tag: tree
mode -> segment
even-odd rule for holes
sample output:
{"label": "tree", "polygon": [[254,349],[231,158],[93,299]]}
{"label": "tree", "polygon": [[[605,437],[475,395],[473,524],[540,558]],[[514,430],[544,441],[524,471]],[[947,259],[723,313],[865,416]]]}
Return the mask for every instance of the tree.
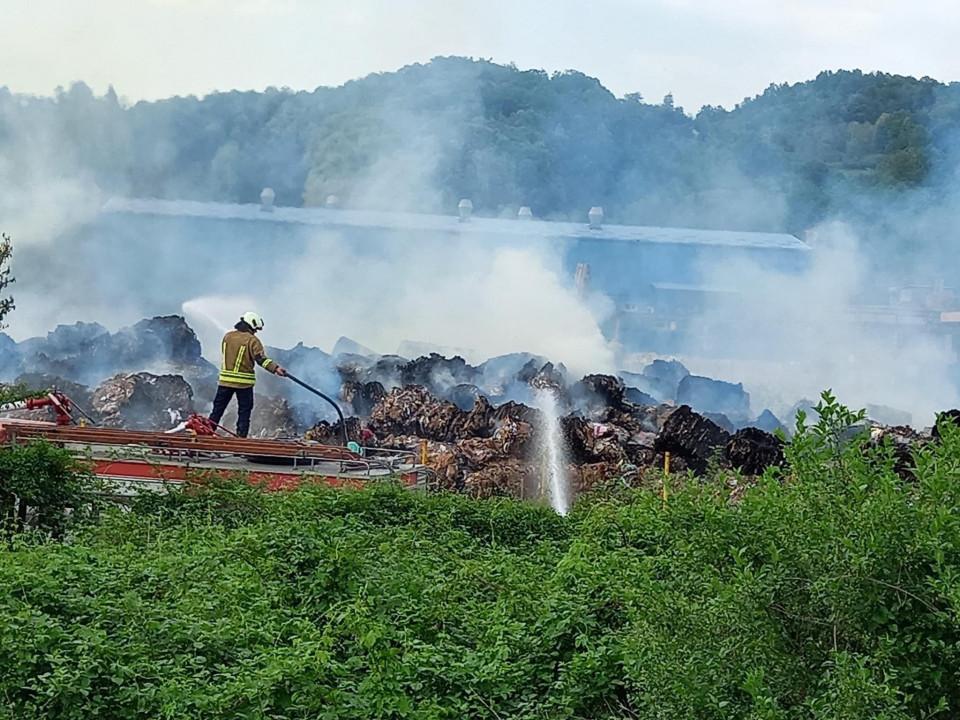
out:
{"label": "tree", "polygon": [[[12,243],[10,237],[4,233],[0,235],[0,294],[9,286],[15,281],[11,274],[10,263],[12,252]],[[14,302],[12,297],[5,297],[0,296],[0,329],[7,327],[2,323],[5,316],[15,308]]]}

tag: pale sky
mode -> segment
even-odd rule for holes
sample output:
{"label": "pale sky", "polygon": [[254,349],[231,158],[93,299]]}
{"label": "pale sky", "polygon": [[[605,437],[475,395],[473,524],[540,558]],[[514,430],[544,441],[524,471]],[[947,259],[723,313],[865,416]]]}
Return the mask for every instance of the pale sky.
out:
{"label": "pale sky", "polygon": [[128,101],[233,89],[261,89],[270,86],[312,89],[444,55],[483,57],[524,68],[576,69],[597,77],[618,96],[635,90],[654,103],[671,91],[677,103],[694,112],[703,104],[732,105],[763,90],[769,83],[810,79],[823,69],[857,68],[931,77],[944,81],[960,80],[960,2],[943,0],[589,0],[131,0],[0,0],[0,83],[14,91],[50,95],[57,86],[83,79],[100,94],[110,83]]}

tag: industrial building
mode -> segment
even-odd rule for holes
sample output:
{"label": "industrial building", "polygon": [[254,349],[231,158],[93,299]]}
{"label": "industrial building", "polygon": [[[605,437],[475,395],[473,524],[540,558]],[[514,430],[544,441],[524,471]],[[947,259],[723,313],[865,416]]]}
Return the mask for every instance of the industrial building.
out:
{"label": "industrial building", "polygon": [[[602,208],[591,208],[583,223],[537,220],[529,208],[522,208],[514,218],[484,218],[473,216],[470,201],[461,201],[457,216],[341,209],[333,206],[318,208],[274,207],[272,193],[266,188],[259,204],[232,204],[168,200],[114,198],[105,203],[95,220],[79,231],[76,241],[86,248],[83,262],[91,262],[91,254],[121,265],[136,262],[144,245],[158,249],[154,262],[138,270],[137,292],[156,293],[155,306],[174,310],[183,299],[164,293],[165,279],[176,273],[179,286],[187,284],[211,292],[228,292],[232,284],[248,287],[251,263],[267,292],[275,276],[281,276],[284,259],[294,257],[324,232],[344,238],[361,253],[380,253],[384,247],[405,243],[479,243],[492,246],[535,246],[559,254],[566,281],[584,294],[599,293],[611,300],[615,311],[605,320],[604,333],[627,349],[671,351],[683,334],[685,320],[719,297],[738,293],[736,277],[720,285],[704,281],[704,269],[744,260],[774,272],[801,272],[809,262],[810,246],[790,234],[630,226],[604,223]],[[211,286],[210,270],[217,267],[216,287]],[[126,289],[117,288],[116,301],[121,303]],[[358,268],[344,268],[344,272],[358,272]]]}

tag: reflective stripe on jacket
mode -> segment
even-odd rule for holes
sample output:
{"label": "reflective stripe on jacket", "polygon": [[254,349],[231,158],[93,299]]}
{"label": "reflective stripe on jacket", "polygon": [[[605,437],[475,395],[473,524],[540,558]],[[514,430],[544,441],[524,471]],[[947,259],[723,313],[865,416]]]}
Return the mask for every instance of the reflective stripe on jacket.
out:
{"label": "reflective stripe on jacket", "polygon": [[260,365],[265,369],[273,373],[277,363],[265,356],[264,348],[261,342],[254,334],[237,330],[232,330],[225,335],[222,341],[222,362],[219,374],[219,384],[227,387],[242,388],[254,386],[256,381],[255,370],[255,363]]}

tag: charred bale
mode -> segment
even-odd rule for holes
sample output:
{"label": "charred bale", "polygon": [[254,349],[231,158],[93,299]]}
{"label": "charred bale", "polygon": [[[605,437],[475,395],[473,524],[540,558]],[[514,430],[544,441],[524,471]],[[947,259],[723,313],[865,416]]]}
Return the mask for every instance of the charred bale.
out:
{"label": "charred bale", "polygon": [[59,356],[71,356],[84,352],[88,352],[96,348],[105,338],[109,338],[110,332],[103,326],[98,323],[77,322],[71,325],[58,325],[54,330],[47,333],[45,337],[31,338],[20,343],[21,351],[26,353],[41,352]]}
{"label": "charred bale", "polygon": [[701,414],[731,434],[735,433],[737,429],[728,417],[721,413],[704,412]]}
{"label": "charred bale", "polygon": [[[305,435],[305,439],[325,445],[336,446],[344,446],[343,431],[343,425],[339,419],[335,422],[321,421],[308,430]],[[359,418],[353,417],[345,417],[347,440],[362,444],[362,424]]]}
{"label": "charred bale", "polygon": [[581,416],[568,416],[561,418],[560,424],[564,443],[570,461],[578,465],[598,461],[593,451],[592,433],[589,422]]}
{"label": "charred bale", "polygon": [[533,426],[526,422],[507,418],[499,422],[491,438],[501,456],[522,459],[530,456],[534,434]]}
{"label": "charred bale", "polygon": [[425,388],[416,386],[408,388],[396,388],[387,393],[383,400],[371,411],[370,420],[371,427],[378,436],[385,437],[394,435],[403,436],[418,435],[419,428],[418,419],[424,407],[434,404],[435,400]]}
{"label": "charred bale", "polygon": [[463,419],[463,413],[451,403],[435,400],[433,404],[422,408],[421,414],[417,418],[417,434],[426,438],[445,441],[454,441],[462,437],[461,431]]}
{"label": "charred bale", "polygon": [[411,386],[391,390],[371,412],[369,423],[374,433],[381,437],[392,435],[413,435],[433,440],[450,441],[455,439],[457,421],[462,419],[462,412],[452,403],[438,400],[423,386]]}
{"label": "charred bale", "polygon": [[937,414],[936,422],[932,430],[932,435],[933,439],[939,442],[942,438],[940,426],[944,424],[951,424],[960,427],[960,409],[951,409]]}
{"label": "charred bale", "polygon": [[627,384],[634,387],[644,394],[653,398],[654,402],[648,404],[655,404],[665,402],[674,402],[677,398],[677,390],[680,383],[690,372],[678,361],[655,360],[639,373],[620,372],[621,376]]}
{"label": "charred bale", "polygon": [[758,417],[748,425],[751,427],[755,427],[767,432],[772,433],[778,430],[786,432],[787,430],[777,417],[768,409],[764,409]]}
{"label": "charred bale", "polygon": [[601,423],[610,425],[615,429],[617,438],[622,447],[627,459],[632,463],[639,466],[647,466],[653,461],[656,433],[651,431],[643,414],[610,408],[600,419]]}
{"label": "charred bale", "polygon": [[107,329],[99,324],[78,322],[72,325],[60,325],[43,337],[31,338],[17,344],[22,368],[33,372],[55,375],[73,381],[85,384],[95,383],[118,368],[110,346],[111,335]]}
{"label": "charred bale", "polygon": [[486,438],[491,436],[498,423],[496,419],[494,410],[487,399],[480,395],[469,412],[459,411],[460,415],[455,419],[450,434],[457,439],[476,437]]}
{"label": "charred bale", "polygon": [[670,452],[683,460],[697,474],[704,474],[712,457],[722,451],[731,438],[730,434],[710,420],[695,412],[686,404],[675,410],[666,421],[657,436],[654,448],[659,452]]}
{"label": "charred bale", "polygon": [[0,381],[8,381],[20,373],[22,368],[22,360],[20,348],[16,342],[9,336],[0,331]]}
{"label": "charred bale", "polygon": [[[502,397],[515,390],[519,382],[517,376],[527,364],[533,364],[540,368],[546,363],[546,359],[526,353],[514,353],[488,359],[477,368],[480,376],[476,382],[489,397]],[[515,395],[513,399],[519,399]]]}
{"label": "charred bale", "polygon": [[382,448],[410,451],[420,453],[422,444],[425,444],[427,466],[431,468],[436,474],[436,482],[440,488],[451,490],[463,490],[468,464],[466,458],[455,444],[424,440],[416,436],[404,435],[398,435],[384,438],[381,443]]}
{"label": "charred bale", "polygon": [[601,414],[608,408],[623,408],[624,404],[625,386],[623,381],[615,376],[599,374],[592,374],[584,377],[570,388],[569,394],[571,402],[588,417],[593,417]]}
{"label": "charred bale", "polygon": [[525,364],[517,374],[517,380],[537,389],[548,389],[553,390],[560,396],[565,397],[565,389],[567,385],[566,369],[563,365],[555,366],[550,361],[539,366],[539,361],[534,359]]}
{"label": "charred bale", "polygon": [[346,381],[341,388],[341,397],[350,407],[355,415],[362,417],[368,417],[373,410],[386,396],[386,391],[381,383],[374,381],[363,383],[352,381]]}
{"label": "charred bale", "polygon": [[500,405],[494,409],[494,418],[497,423],[507,419],[533,424],[539,422],[540,415],[539,411],[525,404],[510,401]]}
{"label": "charred bale", "polygon": [[121,330],[112,337],[113,351],[125,366],[131,366],[135,364],[146,365],[152,362],[165,362],[177,365],[192,365],[201,361],[201,345],[195,333],[180,315],[160,316],[142,320],[130,327]]}
{"label": "charred bale", "polygon": [[472,437],[490,437],[500,422],[511,416],[511,411],[522,420],[521,405],[494,410],[482,395],[478,398],[472,410],[465,412],[452,403],[437,398],[422,386],[410,386],[403,388],[397,388],[389,392],[370,414],[370,428],[380,437],[395,435],[412,435],[433,440],[451,442]]}
{"label": "charred bale", "polygon": [[688,375],[680,381],[677,391],[677,403],[689,405],[701,413],[719,413],[735,419],[745,419],[750,417],[750,395],[743,390],[742,384],[736,384],[700,376]]}
{"label": "charred bale", "polygon": [[458,442],[457,447],[466,459],[469,469],[474,470],[480,469],[497,460],[504,460],[507,456],[501,449],[493,438],[468,438]]}
{"label": "charred bale", "polygon": [[672,414],[678,409],[672,405],[661,404],[653,406],[633,406],[630,410],[630,415],[643,431],[648,432],[658,433]]}
{"label": "charred bale", "polygon": [[386,355],[381,357],[371,366],[365,369],[356,379],[365,382],[375,381],[379,382],[387,389],[403,386],[403,368],[409,361],[397,355]]}
{"label": "charred bale", "polygon": [[467,412],[471,411],[479,400],[483,395],[482,391],[475,385],[467,383],[461,383],[450,389],[446,395],[446,399],[453,403],[461,410]]}
{"label": "charred bale", "polygon": [[689,370],[680,362],[676,360],[667,360],[657,359],[653,361],[642,370],[642,374],[650,379],[660,381],[676,389],[684,378],[690,375]]}
{"label": "charred bale", "polygon": [[162,316],[143,320],[112,334],[103,327],[94,323],[79,323],[59,326],[44,337],[26,340],[17,346],[22,368],[33,372],[53,374],[78,383],[92,385],[116,374],[149,368],[157,374],[181,374],[189,381],[208,376],[213,366],[201,357],[200,344],[194,332],[180,316]]}
{"label": "charred bale", "polygon": [[337,357],[353,355],[353,356],[372,357],[378,356],[376,352],[349,337],[341,336],[334,345],[331,352],[332,356]]}
{"label": "charred bale", "polygon": [[614,425],[589,421],[579,416],[571,416],[561,418],[561,429],[570,460],[577,464],[588,464],[601,462],[614,463],[621,463],[627,459],[625,446],[629,438],[628,432]]}
{"label": "charred bale", "polygon": [[783,443],[775,436],[757,428],[750,427],[739,430],[730,438],[725,447],[725,457],[731,466],[748,475],[761,475],[769,466],[782,466],[784,462]]}
{"label": "charred bale", "polygon": [[410,361],[401,367],[401,381],[403,385],[423,385],[429,389],[435,394],[442,396],[447,394],[451,388],[461,384],[472,384],[480,377],[477,369],[467,364],[465,360],[461,357],[446,358],[436,353],[430,354]]}
{"label": "charred bale", "polygon": [[114,376],[97,387],[91,397],[91,408],[98,416],[102,425],[106,427],[161,431],[173,427],[194,412],[192,389],[182,377],[174,375],[154,375],[147,372]]}
{"label": "charred bale", "polygon": [[379,358],[350,354],[344,355],[336,355],[334,359],[336,366],[336,370],[342,383],[351,382],[362,383],[368,380],[366,376],[368,371],[376,364]]}
{"label": "charred bale", "polygon": [[[702,474],[702,472],[698,472],[689,459],[671,452],[670,457],[670,470],[674,473],[682,473],[688,471],[694,472],[696,474]],[[666,452],[655,452],[652,467],[660,469],[664,468],[666,464]]]}
{"label": "charred bale", "polygon": [[632,436],[624,445],[624,451],[630,463],[638,467],[647,467],[653,464],[656,456],[655,445],[656,435],[652,433],[640,433],[642,434]]}
{"label": "charred bale", "polygon": [[624,399],[629,403],[642,406],[653,406],[658,404],[658,400],[653,396],[642,391],[637,388],[629,386],[625,388],[624,395]]}

